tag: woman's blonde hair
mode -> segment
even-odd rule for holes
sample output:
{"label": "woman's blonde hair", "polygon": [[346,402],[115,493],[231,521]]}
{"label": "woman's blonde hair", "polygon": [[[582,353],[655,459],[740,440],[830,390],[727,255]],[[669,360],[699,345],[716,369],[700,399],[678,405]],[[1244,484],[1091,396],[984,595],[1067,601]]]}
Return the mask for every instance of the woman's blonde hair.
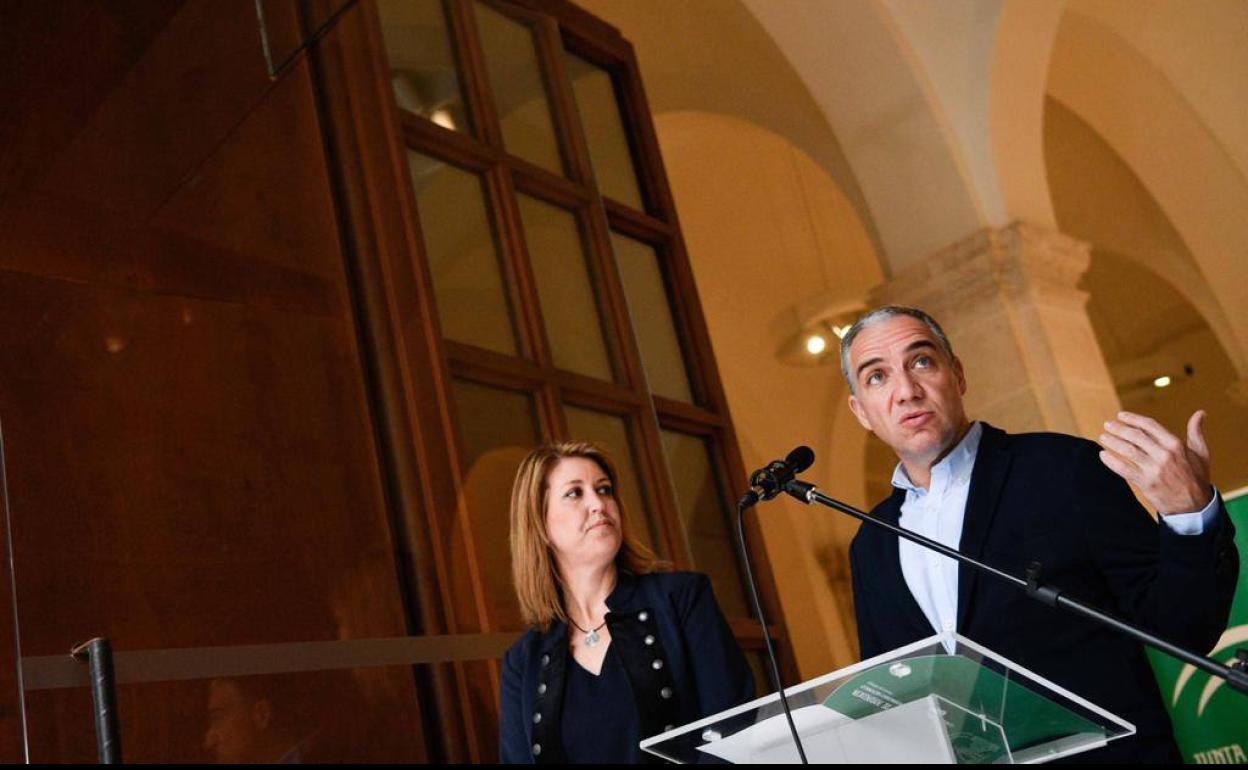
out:
{"label": "woman's blonde hair", "polygon": [[632,535],[624,505],[618,496],[618,473],[615,465],[606,452],[594,443],[583,441],[570,441],[543,445],[533,450],[520,464],[513,487],[510,510],[510,541],[514,584],[524,621],[546,632],[553,620],[567,621],[557,567],[545,526],[545,515],[549,491],[546,478],[558,462],[566,458],[585,458],[593,461],[605,472],[617,494],[615,499],[620,518],[622,542],[615,559],[617,571],[636,575],[650,573],[666,567],[647,547]]}

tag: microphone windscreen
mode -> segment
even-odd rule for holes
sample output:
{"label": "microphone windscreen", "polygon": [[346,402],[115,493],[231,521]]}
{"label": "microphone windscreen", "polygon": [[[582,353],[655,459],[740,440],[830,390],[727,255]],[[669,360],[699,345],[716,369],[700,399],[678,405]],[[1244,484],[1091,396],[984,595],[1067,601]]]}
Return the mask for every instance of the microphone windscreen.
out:
{"label": "microphone windscreen", "polygon": [[785,462],[791,469],[794,474],[801,473],[807,469],[813,464],[815,457],[813,450],[806,446],[799,446],[788,454]]}

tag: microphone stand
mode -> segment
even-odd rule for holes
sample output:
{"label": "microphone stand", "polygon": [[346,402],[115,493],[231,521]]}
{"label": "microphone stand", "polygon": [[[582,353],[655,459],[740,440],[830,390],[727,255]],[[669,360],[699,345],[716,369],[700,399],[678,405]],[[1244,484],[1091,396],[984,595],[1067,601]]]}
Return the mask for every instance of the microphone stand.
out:
{"label": "microphone stand", "polygon": [[1025,580],[984,563],[957,550],[893,524],[889,523],[819,492],[814,484],[794,479],[782,485],[785,492],[807,504],[817,503],[887,530],[903,538],[1021,588],[1029,596],[1050,606],[1062,608],[1126,635],[1142,643],[1170,655],[1223,680],[1240,693],[1248,694],[1248,650],[1237,650],[1235,661],[1227,666],[1211,658],[1196,654],[1134,625],[1064,595],[1060,589],[1041,583],[1042,564],[1035,560],[1028,565]]}
{"label": "microphone stand", "polygon": [[737,506],[736,520],[738,539],[746,572],[747,582],[754,608],[761,626],[773,681],[779,695],[779,700],[802,765],[809,764],[801,739],[793,720],[790,707],[780,674],[772,639],[768,629],[768,625],[757,590],[748,548],[746,544],[743,521],[745,511],[759,501],[760,497],[752,490],[744,496]]}

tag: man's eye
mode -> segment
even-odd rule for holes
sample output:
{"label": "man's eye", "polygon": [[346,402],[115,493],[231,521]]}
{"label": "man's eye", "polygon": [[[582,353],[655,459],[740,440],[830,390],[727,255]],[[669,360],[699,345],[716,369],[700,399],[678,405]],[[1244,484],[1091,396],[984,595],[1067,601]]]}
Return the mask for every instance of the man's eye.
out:
{"label": "man's eye", "polygon": [[931,365],[932,361],[930,357],[926,355],[916,357],[914,361],[914,366],[922,368],[925,368]]}
{"label": "man's eye", "polygon": [[866,379],[866,383],[869,385],[873,385],[878,384],[883,381],[883,374],[877,371],[877,372],[870,373]]}

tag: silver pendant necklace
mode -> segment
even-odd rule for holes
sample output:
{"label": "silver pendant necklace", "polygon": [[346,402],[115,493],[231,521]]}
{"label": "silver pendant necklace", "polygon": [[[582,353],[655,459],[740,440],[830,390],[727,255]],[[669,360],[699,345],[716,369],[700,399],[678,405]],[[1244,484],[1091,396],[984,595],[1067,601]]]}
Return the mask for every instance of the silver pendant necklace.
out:
{"label": "silver pendant necklace", "polygon": [[597,627],[589,630],[582,628],[573,620],[570,617],[569,620],[577,630],[584,634],[584,642],[587,647],[593,647],[602,639],[598,633],[606,624],[605,620]]}

